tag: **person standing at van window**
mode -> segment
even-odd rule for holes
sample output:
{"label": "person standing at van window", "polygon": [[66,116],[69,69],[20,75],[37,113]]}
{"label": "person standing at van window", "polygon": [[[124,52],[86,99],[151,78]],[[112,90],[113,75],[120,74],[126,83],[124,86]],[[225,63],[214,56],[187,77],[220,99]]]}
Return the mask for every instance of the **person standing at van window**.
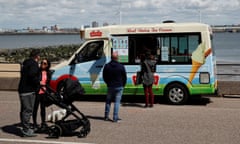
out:
{"label": "person standing at van window", "polygon": [[49,85],[51,78],[51,74],[50,70],[51,64],[49,60],[48,59],[44,59],[41,61],[40,70],[40,89],[37,95],[36,96],[34,107],[33,114],[33,119],[34,129],[38,129],[37,120],[37,113],[39,105],[40,103],[40,107],[41,113],[40,111],[41,119],[41,126],[39,130],[42,131],[48,130],[47,129],[47,125],[45,119],[46,121],[46,108],[45,110],[46,104],[46,93],[47,89],[46,85]]}
{"label": "person standing at van window", "polygon": [[127,78],[126,73],[125,67],[121,64],[118,61],[118,53],[114,52],[113,53],[111,57],[111,61],[104,66],[103,73],[103,77],[104,81],[107,85],[108,89],[107,94],[105,106],[105,115],[104,119],[109,121],[109,117],[111,102],[112,99],[116,99],[115,100],[113,115],[113,122],[118,122],[120,119],[118,115],[119,109],[120,104],[124,87],[126,83]]}
{"label": "person standing at van window", "polygon": [[[143,83],[145,98],[145,105],[146,109],[148,107],[153,107],[154,103],[154,95],[152,90],[152,86],[154,82],[154,73],[156,69],[156,60],[155,60],[153,55],[151,55],[151,52],[146,52],[146,55],[145,60],[142,61],[141,66],[141,73],[143,74],[142,79],[143,77]],[[150,106],[149,103],[149,99],[150,101]]]}
{"label": "person standing at van window", "polygon": [[33,130],[33,129],[30,128],[30,119],[32,115],[34,105],[36,94],[36,93],[38,90],[40,84],[39,75],[39,69],[38,62],[40,59],[40,51],[35,49],[30,53],[30,58],[25,60],[24,61],[21,66],[20,83],[19,81],[18,91],[20,99],[20,106],[21,104],[20,113],[20,118],[22,126],[23,127],[21,131],[22,131],[23,136],[30,137],[36,136],[36,135]]}

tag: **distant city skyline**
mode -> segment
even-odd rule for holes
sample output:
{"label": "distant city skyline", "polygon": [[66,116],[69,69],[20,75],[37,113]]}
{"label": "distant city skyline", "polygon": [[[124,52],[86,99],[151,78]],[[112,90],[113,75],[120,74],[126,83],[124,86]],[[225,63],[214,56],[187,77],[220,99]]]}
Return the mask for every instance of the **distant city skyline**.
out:
{"label": "distant city skyline", "polygon": [[[82,25],[81,27],[75,28],[60,28],[59,25],[56,24],[52,26],[42,26],[42,28],[36,28],[34,29],[30,27],[25,28],[21,29],[1,29],[0,27],[0,34],[26,34],[30,33],[29,34],[33,33],[37,34],[46,33],[73,33],[78,33],[83,29],[91,27],[98,27],[111,25],[106,22],[101,25],[96,21],[94,21],[90,24],[92,25]],[[240,24],[236,24],[238,25],[211,25],[213,32],[240,32]],[[111,24],[114,25],[116,24]]]}
{"label": "distant city skyline", "polygon": [[78,28],[84,25],[90,25],[94,20],[100,24],[108,23],[111,24],[127,24],[150,23],[160,23],[165,20],[173,20],[177,22],[200,22],[212,25],[230,25],[234,24],[236,25],[240,24],[239,12],[240,10],[240,0],[218,0],[214,1],[210,0],[151,0],[148,1],[144,0],[88,0],[60,0],[56,1],[44,0],[16,0],[12,1],[0,0],[0,28],[5,29],[21,29],[29,27],[34,28],[40,28],[43,26],[49,26],[57,24],[62,28]]}
{"label": "distant city skyline", "polygon": [[[108,22],[100,23],[96,22],[98,21],[94,21],[90,24],[83,25],[76,27],[61,27],[61,26],[56,24],[54,25],[48,26],[46,25],[38,27],[31,28],[33,27],[17,28],[9,28],[3,29],[5,28],[0,28],[0,32],[2,30],[47,30],[45,31],[49,30],[53,30],[54,31],[62,29],[79,29],[91,27],[98,27],[112,25],[116,25],[115,23],[113,24],[109,24]],[[228,24],[225,24],[221,25],[210,25],[214,27],[220,27],[218,26],[225,27],[240,27],[240,24],[232,24],[226,25]]]}

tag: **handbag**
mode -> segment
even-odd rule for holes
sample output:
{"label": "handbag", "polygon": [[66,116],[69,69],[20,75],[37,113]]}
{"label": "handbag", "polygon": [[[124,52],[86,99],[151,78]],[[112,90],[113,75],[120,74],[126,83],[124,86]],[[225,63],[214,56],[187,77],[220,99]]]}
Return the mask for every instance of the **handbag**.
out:
{"label": "handbag", "polygon": [[153,84],[154,80],[154,76],[152,71],[149,65],[145,62],[143,63],[146,65],[147,71],[146,73],[145,71],[142,77],[143,81],[143,84],[148,86]]}
{"label": "handbag", "polygon": [[135,85],[143,84],[142,83],[143,81],[142,76],[142,72],[141,71],[137,71],[136,77],[136,81]]}

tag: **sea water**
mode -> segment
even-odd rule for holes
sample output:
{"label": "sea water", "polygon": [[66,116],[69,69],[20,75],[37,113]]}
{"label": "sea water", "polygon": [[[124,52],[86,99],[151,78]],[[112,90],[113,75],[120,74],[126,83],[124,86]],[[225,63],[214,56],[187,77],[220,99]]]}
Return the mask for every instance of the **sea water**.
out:
{"label": "sea water", "polygon": [[[4,49],[23,48],[30,48],[41,47],[57,45],[76,44],[80,44],[81,42],[80,36],[77,34],[73,34],[63,35],[59,34],[57,35],[0,35],[0,49]],[[227,33],[214,33],[213,38],[213,48],[216,56],[216,60],[218,61],[235,62],[239,62],[240,64],[240,33],[231,33],[225,32]]]}
{"label": "sea water", "polygon": [[240,33],[215,33],[213,36],[213,46],[215,53],[217,62],[218,61],[235,62],[236,62],[240,63]]}

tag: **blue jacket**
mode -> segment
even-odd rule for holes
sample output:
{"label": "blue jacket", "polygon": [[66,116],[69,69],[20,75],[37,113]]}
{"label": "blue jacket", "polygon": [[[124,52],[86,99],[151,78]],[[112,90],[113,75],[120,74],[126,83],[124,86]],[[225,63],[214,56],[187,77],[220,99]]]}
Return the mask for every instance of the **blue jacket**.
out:
{"label": "blue jacket", "polygon": [[123,65],[116,61],[113,60],[111,61],[107,64],[105,64],[103,71],[103,78],[108,87],[124,87],[126,83],[127,78],[126,73],[125,67]]}

